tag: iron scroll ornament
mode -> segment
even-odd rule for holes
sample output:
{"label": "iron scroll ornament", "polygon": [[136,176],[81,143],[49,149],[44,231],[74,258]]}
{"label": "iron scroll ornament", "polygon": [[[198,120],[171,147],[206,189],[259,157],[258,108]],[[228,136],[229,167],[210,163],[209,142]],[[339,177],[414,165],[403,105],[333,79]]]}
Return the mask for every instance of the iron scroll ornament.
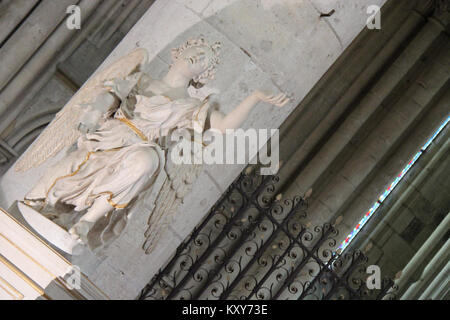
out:
{"label": "iron scroll ornament", "polygon": [[388,278],[383,279],[381,289],[368,289],[366,285],[368,258],[359,250],[350,253],[336,254],[338,230],[331,224],[327,223],[321,226],[311,227],[304,223],[308,205],[305,199],[298,196],[291,199],[281,200],[276,193],[279,176],[260,176],[258,166],[249,166],[233,183],[192,233],[177,249],[173,257],[167,264],[149,283],[141,292],[139,300],[172,300],[221,299],[260,300],[283,299],[293,300],[396,299],[394,281]]}

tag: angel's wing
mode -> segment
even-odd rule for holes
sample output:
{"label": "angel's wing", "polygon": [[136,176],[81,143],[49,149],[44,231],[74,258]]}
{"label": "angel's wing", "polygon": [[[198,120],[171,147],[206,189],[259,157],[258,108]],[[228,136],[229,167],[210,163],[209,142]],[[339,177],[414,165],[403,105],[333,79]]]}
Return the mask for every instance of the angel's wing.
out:
{"label": "angel's wing", "polygon": [[155,206],[150,215],[148,222],[148,228],[145,233],[145,237],[146,239],[143,248],[147,254],[151,253],[155,245],[161,237],[167,230],[169,226],[173,221],[175,215],[186,194],[190,191],[192,184],[196,180],[202,169],[202,165],[196,164],[189,164],[175,165],[168,160],[165,169],[167,174],[167,178],[164,183],[155,202]]}
{"label": "angel's wing", "polygon": [[90,79],[55,117],[52,121],[33,144],[25,153],[15,166],[15,170],[22,172],[38,166],[55,155],[64,148],[73,144],[81,134],[77,129],[79,119],[83,112],[80,105],[93,102],[98,95],[106,90],[103,85],[103,82],[114,79],[123,79],[135,71],[148,60],[148,54],[145,49],[140,48],[121,58],[105,69],[99,72]]}

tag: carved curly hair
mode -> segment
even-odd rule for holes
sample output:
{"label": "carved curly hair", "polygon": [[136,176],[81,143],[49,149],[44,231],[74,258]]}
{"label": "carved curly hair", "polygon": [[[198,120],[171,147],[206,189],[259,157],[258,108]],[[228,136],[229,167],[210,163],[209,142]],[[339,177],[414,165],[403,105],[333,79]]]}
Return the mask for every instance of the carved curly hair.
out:
{"label": "carved curly hair", "polygon": [[220,62],[219,56],[220,54],[221,43],[216,41],[213,45],[209,45],[203,36],[198,37],[200,38],[194,39],[190,39],[186,42],[177,48],[171,49],[172,59],[177,60],[182,54],[185,50],[194,47],[201,46],[206,47],[210,49],[212,53],[209,58],[209,66],[204,72],[197,76],[192,79],[190,84],[196,88],[200,88],[205,84],[208,79],[214,79],[214,75],[217,70],[217,66]]}

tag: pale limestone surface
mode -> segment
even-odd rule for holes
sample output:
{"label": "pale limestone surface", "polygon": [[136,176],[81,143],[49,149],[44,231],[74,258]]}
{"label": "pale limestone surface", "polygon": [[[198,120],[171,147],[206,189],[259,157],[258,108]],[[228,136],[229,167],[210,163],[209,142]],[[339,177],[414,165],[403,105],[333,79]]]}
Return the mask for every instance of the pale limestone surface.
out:
{"label": "pale limestone surface", "polygon": [[[244,127],[269,128],[278,128],[291,112],[355,37],[364,28],[367,18],[365,7],[369,4],[383,5],[384,0],[354,0],[351,4],[344,1],[329,1],[326,8],[320,7],[325,1],[293,1],[289,0],[267,1],[169,1],[158,0],[134,27],[104,63],[103,67],[137,47],[144,47],[150,52],[150,60],[154,59],[156,77],[167,68],[170,60],[169,51],[186,39],[202,34],[210,41],[222,41],[222,62],[214,81],[209,85],[219,89],[222,93],[215,99],[221,111],[227,113],[253,90],[260,89],[276,92],[280,91],[292,93],[292,102],[282,109],[274,109],[269,105],[258,105],[252,112]],[[141,248],[149,212],[142,201],[133,209],[134,215],[124,234],[111,246],[106,258],[87,257],[82,261],[75,261],[91,279],[112,298],[130,299],[135,298],[143,287],[170,257],[180,243],[200,221],[226,188],[242,170],[243,165],[208,166],[194,184],[192,192],[186,197],[170,230],[162,239],[158,247],[149,255],[145,255]],[[19,174],[11,170],[4,176],[0,184],[0,204],[7,208],[17,199],[21,199],[47,168],[57,161],[59,156],[48,161],[38,169]],[[328,7],[335,9],[334,16],[321,18],[319,11],[328,11]]]}

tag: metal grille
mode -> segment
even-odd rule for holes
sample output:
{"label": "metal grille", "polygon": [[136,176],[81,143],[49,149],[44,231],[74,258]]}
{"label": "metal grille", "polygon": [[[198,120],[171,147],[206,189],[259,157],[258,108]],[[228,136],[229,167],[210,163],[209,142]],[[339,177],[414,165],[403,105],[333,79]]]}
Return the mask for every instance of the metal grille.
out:
{"label": "metal grille", "polygon": [[335,254],[338,231],[332,224],[312,227],[305,222],[307,203],[302,197],[284,200],[275,193],[280,179],[276,176],[260,176],[258,166],[250,166],[236,180],[212,209],[204,220],[179,247],[174,256],[164,269],[159,272],[143,290],[139,298],[144,300],[167,299],[240,299],[244,300],[293,299],[301,300],[368,299],[396,298],[392,289],[387,293],[394,283],[391,279],[383,279],[381,289],[367,289],[366,278],[367,257],[359,250],[341,255]]}

